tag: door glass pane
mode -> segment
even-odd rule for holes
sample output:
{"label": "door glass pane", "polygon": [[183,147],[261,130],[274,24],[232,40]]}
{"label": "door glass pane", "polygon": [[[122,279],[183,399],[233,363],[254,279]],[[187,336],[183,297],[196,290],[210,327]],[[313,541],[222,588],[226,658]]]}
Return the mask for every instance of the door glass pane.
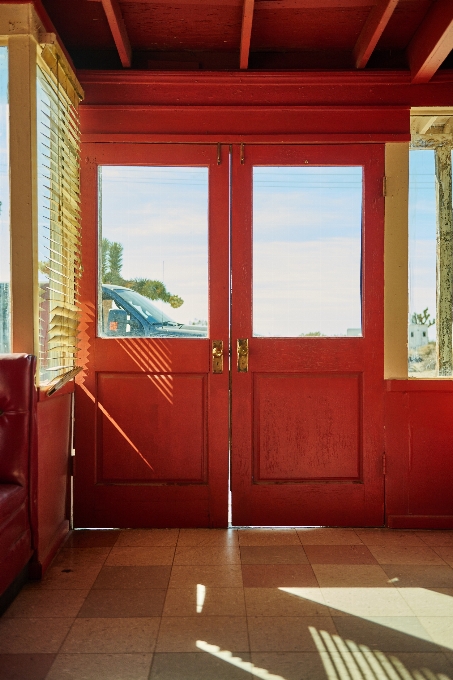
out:
{"label": "door glass pane", "polygon": [[175,337],[194,338],[207,336],[208,302],[208,169],[197,167],[150,167],[104,166],[100,168],[99,191],[100,252],[99,257],[99,335],[106,337]]}
{"label": "door glass pane", "polygon": [[361,235],[362,213],[362,167],[254,167],[253,173],[253,336],[277,337],[362,336],[361,311]]}
{"label": "door glass pane", "polygon": [[11,315],[10,292],[10,218],[9,195],[9,145],[8,126],[9,116],[8,93],[8,50],[6,46],[0,46],[0,53],[0,353],[7,353],[11,351],[10,344],[10,319]]}

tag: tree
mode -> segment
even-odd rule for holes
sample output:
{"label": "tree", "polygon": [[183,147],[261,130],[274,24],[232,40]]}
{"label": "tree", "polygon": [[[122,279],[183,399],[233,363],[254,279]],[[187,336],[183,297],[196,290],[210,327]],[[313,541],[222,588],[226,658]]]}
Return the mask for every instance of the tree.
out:
{"label": "tree", "polygon": [[146,297],[152,300],[162,300],[168,303],[174,308],[180,307],[183,303],[183,299],[176,295],[172,295],[166,288],[162,281],[143,278],[137,278],[129,280],[123,279],[121,275],[123,255],[123,246],[117,242],[112,242],[103,237],[101,251],[101,274],[103,283],[125,286]]}
{"label": "tree", "polygon": [[425,325],[429,328],[435,324],[435,319],[430,319],[430,313],[428,312],[428,308],[425,308],[422,313],[418,314],[414,312],[411,318],[411,323],[419,325]]}

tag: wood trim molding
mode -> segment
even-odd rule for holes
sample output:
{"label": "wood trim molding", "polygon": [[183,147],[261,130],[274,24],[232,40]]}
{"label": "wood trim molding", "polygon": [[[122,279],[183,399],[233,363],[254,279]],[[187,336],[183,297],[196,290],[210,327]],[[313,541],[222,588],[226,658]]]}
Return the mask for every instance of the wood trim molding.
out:
{"label": "wood trim molding", "polygon": [[409,171],[409,143],[387,143],[385,151],[385,225],[384,248],[384,375],[385,379],[406,379],[408,374],[408,343],[407,339],[408,325],[408,211]]}
{"label": "wood trim molding", "polygon": [[39,355],[39,308],[37,227],[38,223],[37,173],[36,104],[36,78],[37,44],[34,38],[29,35],[15,35],[8,38],[9,56],[9,103],[10,147],[11,247],[12,351]]}

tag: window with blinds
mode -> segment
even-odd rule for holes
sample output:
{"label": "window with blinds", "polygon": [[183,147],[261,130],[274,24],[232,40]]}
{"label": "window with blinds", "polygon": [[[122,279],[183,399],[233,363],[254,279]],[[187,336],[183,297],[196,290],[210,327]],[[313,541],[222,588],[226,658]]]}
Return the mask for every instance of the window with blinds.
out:
{"label": "window with blinds", "polygon": [[78,308],[77,299],[78,280],[81,272],[80,249],[79,144],[78,94],[56,54],[45,48],[43,55],[43,65],[37,68],[37,144],[38,186],[38,257],[40,348],[40,383],[44,384],[52,382],[74,369],[77,349]]}

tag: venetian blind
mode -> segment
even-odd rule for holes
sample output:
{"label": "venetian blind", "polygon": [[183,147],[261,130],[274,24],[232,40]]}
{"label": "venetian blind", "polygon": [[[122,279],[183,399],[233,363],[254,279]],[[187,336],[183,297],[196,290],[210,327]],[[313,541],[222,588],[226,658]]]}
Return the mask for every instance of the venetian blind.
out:
{"label": "venetian blind", "polygon": [[81,271],[80,248],[80,209],[79,150],[80,140],[77,91],[61,64],[58,56],[45,48],[43,55],[43,67],[38,67],[37,93],[38,147],[38,242],[40,309],[40,371],[42,383],[53,381],[74,368],[77,350],[77,333],[79,313],[77,296],[79,279]]}

